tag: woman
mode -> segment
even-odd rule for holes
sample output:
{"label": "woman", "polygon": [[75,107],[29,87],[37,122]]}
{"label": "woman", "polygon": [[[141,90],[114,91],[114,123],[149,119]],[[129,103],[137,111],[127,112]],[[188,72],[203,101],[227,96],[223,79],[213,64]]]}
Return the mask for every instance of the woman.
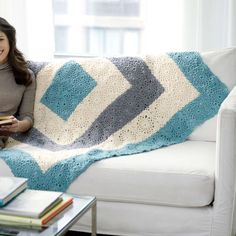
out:
{"label": "woman", "polygon": [[36,86],[34,77],[32,72],[28,70],[26,62],[22,54],[16,47],[16,33],[15,28],[11,25],[4,19],[0,17],[0,116],[9,116],[12,121],[12,125],[0,125],[0,148],[5,146],[5,144],[7,137],[10,133],[20,132],[24,132],[30,129],[33,125],[33,112]]}

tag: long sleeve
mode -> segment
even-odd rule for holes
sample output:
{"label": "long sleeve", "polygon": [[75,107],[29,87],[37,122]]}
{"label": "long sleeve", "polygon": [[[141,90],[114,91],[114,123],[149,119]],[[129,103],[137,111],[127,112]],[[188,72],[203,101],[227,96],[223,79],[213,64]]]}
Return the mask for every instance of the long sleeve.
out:
{"label": "long sleeve", "polygon": [[28,86],[26,88],[23,95],[18,111],[18,115],[20,120],[27,119],[31,122],[31,126],[33,126],[34,118],[33,114],[34,110],[35,95],[36,89],[36,82],[35,77],[32,71],[30,71],[32,79],[32,83]]}

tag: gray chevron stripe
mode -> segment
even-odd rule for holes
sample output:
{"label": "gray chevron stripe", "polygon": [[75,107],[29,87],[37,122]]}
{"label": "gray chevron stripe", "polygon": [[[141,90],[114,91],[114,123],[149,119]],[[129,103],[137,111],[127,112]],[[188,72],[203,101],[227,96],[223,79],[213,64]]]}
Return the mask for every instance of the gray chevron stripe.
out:
{"label": "gray chevron stripe", "polygon": [[[26,143],[31,145],[34,146],[47,149],[51,151],[57,151],[65,149],[67,147],[59,145],[50,139],[38,130],[33,127],[29,131],[22,133],[15,133],[11,134],[11,137],[14,139],[23,143]],[[68,147],[67,149],[69,149]]]}
{"label": "gray chevron stripe", "polygon": [[164,92],[164,88],[162,86],[154,76],[144,61],[138,58],[127,57],[125,58],[111,58],[112,63],[118,68],[123,75],[129,82],[133,86],[119,97],[103,111],[90,127],[80,138],[76,140],[72,146],[77,147],[81,145],[84,147],[89,147],[100,143],[104,141],[115,132],[120,129],[139,114],[146,108]]}
{"label": "gray chevron stripe", "polygon": [[115,132],[120,129],[139,114],[146,108],[164,92],[164,88],[162,86],[154,76],[144,61],[140,59],[131,57],[129,58],[112,58],[110,59],[132,86],[125,93],[121,95],[101,113],[98,117],[83,135],[77,139],[70,145],[58,145],[36,129],[31,129],[27,135],[23,134],[14,135],[14,139],[33,145],[40,146],[50,150],[56,151],[66,149],[85,147],[89,147],[100,143],[104,141]]}

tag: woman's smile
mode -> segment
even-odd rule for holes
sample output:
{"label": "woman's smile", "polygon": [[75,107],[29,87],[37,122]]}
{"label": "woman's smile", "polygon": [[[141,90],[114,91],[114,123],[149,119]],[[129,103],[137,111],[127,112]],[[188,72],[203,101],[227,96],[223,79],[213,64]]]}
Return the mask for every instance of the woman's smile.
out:
{"label": "woman's smile", "polygon": [[8,39],[5,33],[4,33],[0,31],[0,64],[6,63],[8,59],[8,55],[10,48]]}

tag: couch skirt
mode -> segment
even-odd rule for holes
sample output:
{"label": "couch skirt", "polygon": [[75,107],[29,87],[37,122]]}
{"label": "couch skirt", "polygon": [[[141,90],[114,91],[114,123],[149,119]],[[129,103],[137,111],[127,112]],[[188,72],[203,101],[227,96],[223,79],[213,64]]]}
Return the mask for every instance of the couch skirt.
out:
{"label": "couch skirt", "polygon": [[[179,207],[170,207],[164,206],[127,203],[98,201],[97,208],[97,223],[98,233],[114,235],[145,236],[211,236],[212,213],[213,215],[212,207],[187,208]],[[80,220],[72,229],[78,231],[90,232],[91,226],[91,213],[89,212],[84,216]]]}

